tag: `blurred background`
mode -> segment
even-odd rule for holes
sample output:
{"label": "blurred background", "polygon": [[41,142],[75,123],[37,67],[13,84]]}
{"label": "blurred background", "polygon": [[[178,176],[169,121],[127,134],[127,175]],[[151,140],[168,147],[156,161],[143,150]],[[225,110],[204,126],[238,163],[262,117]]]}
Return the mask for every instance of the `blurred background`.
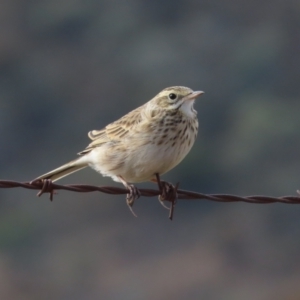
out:
{"label": "blurred background", "polygon": [[[162,178],[172,182],[180,181],[181,188],[206,193],[229,193],[243,196],[257,194],[273,196],[295,195],[300,186],[300,117],[300,37],[300,2],[296,0],[279,1],[213,0],[121,1],[99,0],[0,0],[0,179],[28,181],[71,160],[89,144],[87,131],[99,129],[152,98],[163,88],[174,85],[182,85],[207,92],[195,103],[201,125],[197,142],[183,163]],[[0,189],[0,299],[9,299],[271,299],[300,300],[300,238],[300,205],[275,204],[263,205],[240,203],[225,204],[206,201],[178,201],[173,222],[168,220],[168,212],[153,198],[140,198],[134,208],[138,218],[132,216],[126,205],[124,196],[112,196],[99,193],[84,194],[60,191],[51,203],[46,194],[37,199],[35,191],[20,189]],[[59,182],[121,186],[89,169],[85,169]],[[150,182],[138,187],[155,187]]]}

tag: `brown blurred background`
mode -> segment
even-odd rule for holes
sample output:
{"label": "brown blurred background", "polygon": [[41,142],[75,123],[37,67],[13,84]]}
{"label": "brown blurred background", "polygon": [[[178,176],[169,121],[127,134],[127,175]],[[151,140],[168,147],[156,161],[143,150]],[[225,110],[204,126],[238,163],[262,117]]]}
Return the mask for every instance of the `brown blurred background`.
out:
{"label": "brown blurred background", "polygon": [[[273,196],[295,194],[300,187],[300,4],[299,0],[273,1],[169,0],[165,1],[55,0],[0,0],[0,178],[23,181],[30,180],[70,160],[88,144],[87,131],[99,129],[150,99],[166,86],[183,85],[207,92],[196,104],[201,126],[196,145],[182,164],[163,177],[167,180],[181,183],[181,188],[206,193],[229,193],[241,195],[261,194]],[[126,206],[124,196],[111,196],[98,193],[83,194],[60,191],[51,204],[46,194],[38,199],[33,191],[18,189],[0,189],[0,299],[215,299],[246,300],[275,299],[300,300],[300,205],[254,205],[241,203],[225,204],[202,201],[180,201],[176,207],[174,222],[168,221],[167,212],[155,199],[140,198],[134,208],[139,218],[133,217]],[[98,185],[120,185],[88,169],[63,179],[60,183],[82,183]],[[146,182],[142,187],[154,187]]]}

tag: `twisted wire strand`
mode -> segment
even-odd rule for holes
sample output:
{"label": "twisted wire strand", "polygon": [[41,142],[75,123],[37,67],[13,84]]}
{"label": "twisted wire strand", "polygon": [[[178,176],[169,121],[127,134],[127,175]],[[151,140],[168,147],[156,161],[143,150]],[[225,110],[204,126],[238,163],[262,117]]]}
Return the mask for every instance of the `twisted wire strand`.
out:
{"label": "twisted wire strand", "polygon": [[[174,198],[182,200],[207,200],[219,202],[243,202],[255,204],[286,203],[284,204],[300,204],[300,192],[297,190],[298,196],[290,196],[274,197],[259,195],[246,196],[244,197],[228,194],[205,194],[179,189],[177,184],[172,193],[173,197],[166,197],[162,200],[174,202]],[[19,182],[7,180],[0,180],[0,188],[14,188],[21,187],[26,189],[39,190],[38,197],[45,193],[50,193],[50,199],[53,200],[53,194],[55,190],[64,190],[83,193],[90,192],[100,192],[113,195],[128,194],[128,190],[124,188],[108,186],[96,186],[81,184],[77,184],[61,185],[54,183],[50,180],[27,182]],[[153,189],[139,189],[141,196],[148,197],[153,197],[161,195],[161,191]]]}

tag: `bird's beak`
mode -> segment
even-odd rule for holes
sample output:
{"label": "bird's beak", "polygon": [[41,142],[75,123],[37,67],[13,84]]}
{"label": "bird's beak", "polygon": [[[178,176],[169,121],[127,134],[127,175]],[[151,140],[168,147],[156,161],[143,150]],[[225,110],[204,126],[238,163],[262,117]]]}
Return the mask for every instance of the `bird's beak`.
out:
{"label": "bird's beak", "polygon": [[195,91],[185,97],[185,100],[193,100],[199,96],[205,93],[202,91]]}

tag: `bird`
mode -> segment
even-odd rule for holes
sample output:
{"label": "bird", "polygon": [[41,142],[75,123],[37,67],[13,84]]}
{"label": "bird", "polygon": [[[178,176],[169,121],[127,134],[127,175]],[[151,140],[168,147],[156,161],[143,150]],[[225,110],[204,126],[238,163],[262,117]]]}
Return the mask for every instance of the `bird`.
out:
{"label": "bird", "polygon": [[134,183],[150,181],[157,182],[160,175],[165,174],[181,162],[191,149],[196,139],[198,131],[198,122],[197,113],[194,107],[194,100],[205,92],[195,91],[185,86],[172,86],[164,89],[149,101],[125,115],[116,121],[109,124],[101,130],[93,130],[88,133],[91,142],[84,150],[78,153],[79,157],[33,180],[47,180],[56,181],[88,166],[105,176],[110,176],[115,182],[121,182],[128,191],[126,202],[130,209],[140,194]]}

